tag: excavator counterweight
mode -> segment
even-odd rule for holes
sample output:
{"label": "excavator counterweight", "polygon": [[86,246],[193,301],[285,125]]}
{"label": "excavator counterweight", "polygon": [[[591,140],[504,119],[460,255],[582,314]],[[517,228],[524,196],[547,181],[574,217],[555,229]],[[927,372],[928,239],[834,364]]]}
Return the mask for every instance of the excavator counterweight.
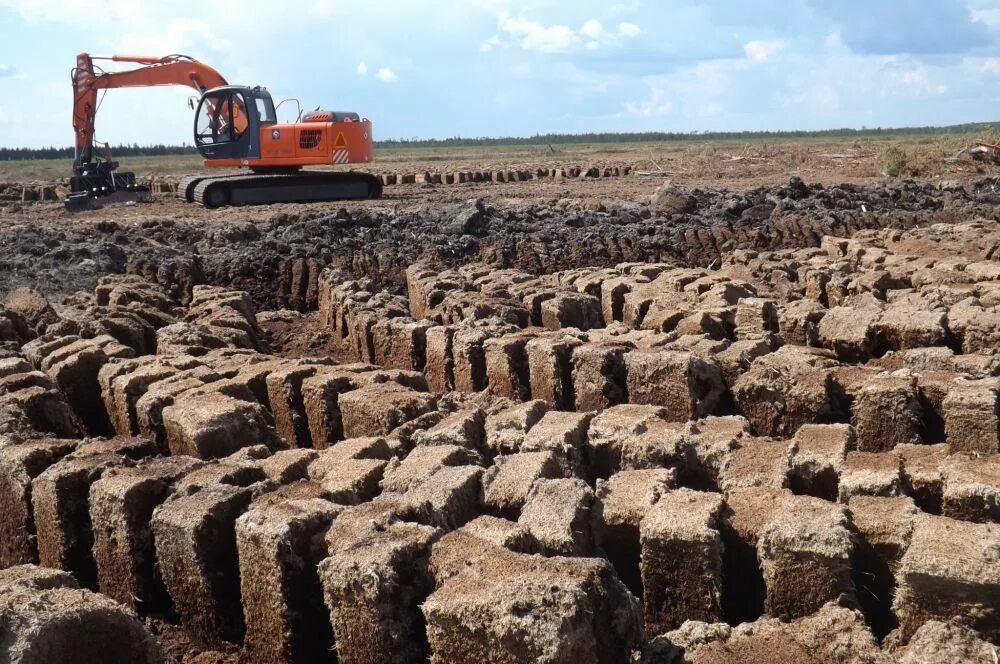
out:
{"label": "excavator counterweight", "polygon": [[160,58],[144,56],[111,56],[111,61],[142,65],[130,71],[104,72],[93,65],[94,56],[79,54],[72,76],[74,91],[73,127],[76,133],[76,153],[67,208],[78,209],[121,200],[149,200],[149,189],[137,184],[134,174],[119,172],[117,162],[95,156],[94,137],[99,89],[183,84],[193,88],[201,95],[195,114],[194,140],[207,168],[248,169],[250,173],[194,176],[183,181],[179,192],[185,200],[213,208],[219,206],[377,198],[382,192],[380,180],[370,174],[351,171],[301,170],[309,166],[341,166],[372,161],[372,122],[354,113],[315,110],[293,123],[278,123],[275,104],[265,88],[230,85],[216,70],[187,56],[173,55]]}

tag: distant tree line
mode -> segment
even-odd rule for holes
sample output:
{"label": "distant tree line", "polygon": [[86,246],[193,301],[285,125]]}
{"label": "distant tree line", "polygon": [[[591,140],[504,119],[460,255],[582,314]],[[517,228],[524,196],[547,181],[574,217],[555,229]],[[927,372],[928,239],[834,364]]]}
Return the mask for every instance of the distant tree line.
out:
{"label": "distant tree line", "polygon": [[[153,156],[197,154],[197,149],[190,145],[166,145],[162,144],[143,146],[132,144],[132,145],[111,146],[112,155],[116,158],[121,157]],[[43,159],[58,159],[63,158],[72,159],[74,155],[74,147],[20,148],[6,148],[0,147],[0,161]],[[95,146],[96,155],[103,156],[104,152],[104,146]]]}
{"label": "distant tree line", "polygon": [[674,142],[693,141],[741,141],[822,138],[856,139],[914,135],[955,135],[1000,130],[1000,122],[985,123],[971,123],[959,125],[897,128],[870,128],[852,129],[848,128],[811,131],[761,131],[727,132],[699,131],[682,133],[678,132],[592,133],[582,134],[541,134],[530,137],[499,137],[431,139],[398,139],[377,141],[376,146],[392,148],[507,146],[534,146],[578,144]]}
{"label": "distant tree line", "polygon": [[[814,138],[847,139],[879,138],[914,135],[953,135],[992,131],[1000,131],[1000,122],[972,123],[939,127],[872,128],[851,129],[847,128],[815,131],[766,131],[724,132],[704,131],[683,133],[679,132],[592,133],[578,134],[541,134],[529,137],[495,137],[431,139],[393,139],[376,141],[376,147],[389,148],[427,148],[556,145],[712,141],[796,140]],[[194,145],[131,145],[112,146],[112,154],[116,157],[131,157],[198,154]],[[73,158],[73,147],[23,148],[0,148],[0,161]],[[98,148],[98,154],[103,153],[103,148]]]}

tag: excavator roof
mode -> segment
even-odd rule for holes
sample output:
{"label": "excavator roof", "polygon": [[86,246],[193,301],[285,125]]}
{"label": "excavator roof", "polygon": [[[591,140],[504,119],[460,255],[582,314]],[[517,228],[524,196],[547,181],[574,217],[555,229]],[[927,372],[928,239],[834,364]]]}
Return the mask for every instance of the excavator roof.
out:
{"label": "excavator roof", "polygon": [[265,88],[261,86],[229,85],[220,86],[206,90],[202,95],[203,97],[214,93],[238,91],[239,92],[248,92],[255,96],[264,96],[271,97],[270,92]]}

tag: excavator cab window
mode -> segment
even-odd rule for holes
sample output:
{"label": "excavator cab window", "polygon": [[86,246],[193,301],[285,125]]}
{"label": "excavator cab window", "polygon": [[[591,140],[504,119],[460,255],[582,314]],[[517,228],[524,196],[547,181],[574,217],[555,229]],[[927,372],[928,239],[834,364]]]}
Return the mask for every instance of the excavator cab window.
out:
{"label": "excavator cab window", "polygon": [[230,90],[223,90],[207,94],[202,98],[197,112],[196,141],[198,145],[211,145],[238,141],[248,127],[247,105],[244,96],[240,91]]}
{"label": "excavator cab window", "polygon": [[268,124],[277,122],[275,106],[271,97],[268,93],[255,90],[255,101],[259,120],[261,124]]}

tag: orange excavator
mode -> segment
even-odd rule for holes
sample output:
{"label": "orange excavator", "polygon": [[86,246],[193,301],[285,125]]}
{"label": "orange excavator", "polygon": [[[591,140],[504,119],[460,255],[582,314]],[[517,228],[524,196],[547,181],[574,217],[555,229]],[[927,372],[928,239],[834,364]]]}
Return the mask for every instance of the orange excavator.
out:
{"label": "orange excavator", "polygon": [[[102,58],[80,53],[71,75],[74,91],[73,127],[76,135],[73,174],[66,204],[68,209],[86,209],[108,202],[149,200],[149,189],[137,183],[134,173],[121,172],[107,150],[103,158],[95,153],[95,124],[100,92],[111,88],[186,85],[199,93],[194,126],[194,142],[208,168],[250,169],[246,172],[188,177],[181,182],[178,194],[187,200],[210,208],[237,205],[379,198],[382,190],[380,180],[371,174],[351,171],[303,170],[306,166],[363,164],[372,161],[372,123],[356,113],[318,110],[299,115],[295,123],[277,123],[275,103],[266,88],[230,85],[216,70],[188,56],[172,55],[163,58],[120,55]],[[142,65],[131,70],[106,72],[94,64],[95,59]]]}

